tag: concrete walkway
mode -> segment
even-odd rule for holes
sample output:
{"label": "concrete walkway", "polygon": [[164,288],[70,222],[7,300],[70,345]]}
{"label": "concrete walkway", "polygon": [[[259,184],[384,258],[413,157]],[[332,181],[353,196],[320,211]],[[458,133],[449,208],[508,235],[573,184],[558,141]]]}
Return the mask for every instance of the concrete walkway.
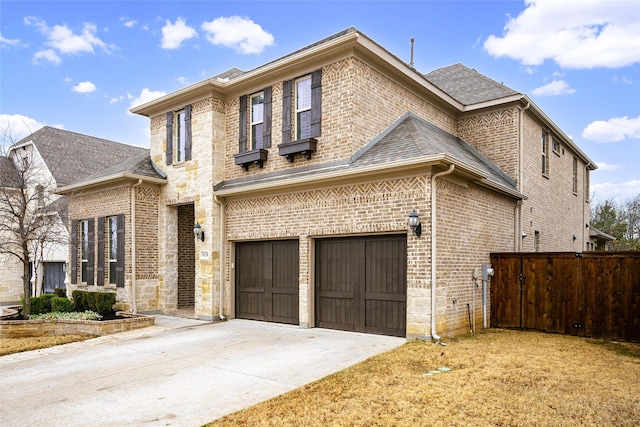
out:
{"label": "concrete walkway", "polygon": [[319,329],[303,329],[293,326],[241,320],[214,323],[156,315],[156,325],[146,328],[50,348],[0,357],[0,425],[5,427],[44,424],[52,426],[103,426],[126,425],[164,426],[197,426],[299,387],[404,343],[402,338]]}

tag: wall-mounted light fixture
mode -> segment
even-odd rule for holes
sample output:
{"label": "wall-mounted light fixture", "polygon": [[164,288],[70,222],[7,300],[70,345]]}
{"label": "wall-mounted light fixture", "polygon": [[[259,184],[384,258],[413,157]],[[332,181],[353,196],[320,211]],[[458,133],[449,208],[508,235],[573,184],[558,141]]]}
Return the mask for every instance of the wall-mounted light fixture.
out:
{"label": "wall-mounted light fixture", "polygon": [[574,242],[577,238],[575,234],[573,236],[573,240]]}
{"label": "wall-mounted light fixture", "polygon": [[205,234],[202,228],[198,222],[195,223],[193,230],[195,238],[198,240],[204,241],[205,239]]}
{"label": "wall-mounted light fixture", "polygon": [[411,229],[416,236],[416,237],[420,237],[421,235],[422,228],[421,224],[420,219],[415,209],[413,209],[413,210],[409,216],[408,220],[408,224]]}

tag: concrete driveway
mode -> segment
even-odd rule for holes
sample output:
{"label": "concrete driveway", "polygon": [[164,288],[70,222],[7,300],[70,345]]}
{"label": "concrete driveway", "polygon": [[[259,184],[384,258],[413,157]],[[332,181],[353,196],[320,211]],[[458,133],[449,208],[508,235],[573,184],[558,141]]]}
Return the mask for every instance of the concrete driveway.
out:
{"label": "concrete driveway", "polygon": [[44,424],[54,426],[104,426],[127,425],[164,426],[198,426],[228,414],[281,394],[345,368],[374,355],[402,345],[406,339],[400,338],[321,329],[303,329],[293,326],[233,319],[219,324],[163,316],[156,316],[156,326],[56,347],[0,357],[0,425],[5,427]]}

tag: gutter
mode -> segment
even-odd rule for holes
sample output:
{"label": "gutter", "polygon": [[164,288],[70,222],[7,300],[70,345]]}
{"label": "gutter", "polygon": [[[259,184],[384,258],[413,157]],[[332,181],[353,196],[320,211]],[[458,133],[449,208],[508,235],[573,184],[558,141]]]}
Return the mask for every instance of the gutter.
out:
{"label": "gutter", "polygon": [[137,183],[132,185],[131,190],[131,257],[132,267],[131,265],[132,275],[131,283],[132,305],[132,311],[135,315],[137,313],[136,292],[136,229],[135,224],[136,214],[136,200],[135,189],[143,183],[142,179],[138,179]]}
{"label": "gutter", "polygon": [[56,189],[55,194],[64,194],[77,189],[90,187],[111,182],[112,181],[120,179],[133,179],[161,185],[165,185],[167,182],[166,178],[157,178],[129,173],[118,173],[116,174],[110,175],[98,178],[90,181],[86,181],[72,184]]}
{"label": "gutter", "polygon": [[436,312],[436,300],[437,296],[436,279],[436,264],[437,260],[436,253],[436,230],[436,178],[453,173],[455,165],[451,164],[447,170],[432,175],[431,180],[431,290],[431,334],[432,340],[440,340],[441,338],[436,332],[436,323],[437,319]]}

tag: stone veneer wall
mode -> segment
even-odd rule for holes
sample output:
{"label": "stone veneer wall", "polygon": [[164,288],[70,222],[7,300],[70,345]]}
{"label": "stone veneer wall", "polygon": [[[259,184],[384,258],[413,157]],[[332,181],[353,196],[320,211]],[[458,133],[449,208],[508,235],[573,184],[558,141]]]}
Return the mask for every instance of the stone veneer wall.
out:
{"label": "stone veneer wall", "polygon": [[[224,146],[226,142],[225,109],[223,101],[215,98],[208,98],[192,103],[192,160],[167,166],[165,157],[166,137],[166,113],[151,117],[151,157],[160,170],[167,174],[167,184],[160,189],[158,239],[162,243],[158,250],[158,280],[159,284],[158,301],[160,310],[172,310],[178,308],[178,209],[180,205],[191,204],[195,207],[191,220],[191,230],[195,221],[200,223],[206,235],[205,242],[196,242],[194,258],[195,272],[195,313],[200,318],[210,320],[219,316],[216,298],[220,274],[220,209],[213,199],[212,186],[223,180],[224,156]],[[175,105],[176,111],[185,105]],[[190,240],[195,240],[191,231]]]}
{"label": "stone veneer wall", "polygon": [[12,257],[2,254],[4,255],[0,255],[0,303],[19,303],[23,294],[22,277],[22,264],[18,262]]}
{"label": "stone veneer wall", "polygon": [[[75,289],[94,291],[115,292],[117,296],[116,309],[132,310],[132,283],[131,234],[132,230],[131,215],[131,188],[131,184],[77,193],[69,195],[69,220],[83,220],[92,218],[96,220],[94,232],[97,236],[97,218],[125,214],[125,287],[119,287],[105,282],[105,286],[89,285],[82,283],[72,284],[68,276],[67,281],[67,291],[70,296]],[[137,310],[142,311],[158,309],[158,293],[157,262],[158,240],[157,236],[158,224],[158,200],[159,190],[157,186],[149,185],[143,185],[136,188],[136,294]],[[78,266],[81,266],[80,251],[78,251]],[[96,248],[94,256],[98,257]],[[96,235],[95,242],[96,246],[98,240]],[[97,260],[93,263],[97,267]]]}

